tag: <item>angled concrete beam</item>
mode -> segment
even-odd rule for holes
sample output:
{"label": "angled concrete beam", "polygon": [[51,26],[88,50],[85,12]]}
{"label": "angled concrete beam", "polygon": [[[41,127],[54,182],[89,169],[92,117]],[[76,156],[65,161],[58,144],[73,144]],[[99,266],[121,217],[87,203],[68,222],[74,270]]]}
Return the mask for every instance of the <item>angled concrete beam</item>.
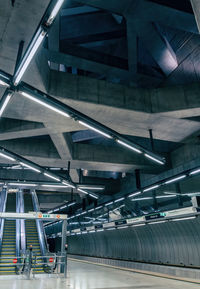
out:
{"label": "angled concrete beam", "polygon": [[200,31],[200,1],[198,0],[190,0],[194,13],[196,21],[197,26],[198,28],[199,33]]}

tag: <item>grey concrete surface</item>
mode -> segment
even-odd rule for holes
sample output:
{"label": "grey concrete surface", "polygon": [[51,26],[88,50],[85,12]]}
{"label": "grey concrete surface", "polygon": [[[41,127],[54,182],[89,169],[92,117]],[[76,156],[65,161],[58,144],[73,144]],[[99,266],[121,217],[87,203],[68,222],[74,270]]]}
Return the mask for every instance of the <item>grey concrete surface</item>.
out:
{"label": "grey concrete surface", "polygon": [[103,267],[98,266],[91,264],[86,264],[78,262],[70,261],[69,264],[68,280],[52,278],[47,277],[33,280],[14,280],[16,279],[4,280],[0,279],[0,286],[5,289],[32,289],[36,288],[43,289],[61,289],[65,288],[78,289],[130,289],[148,288],[169,289],[167,288],[176,289],[195,289],[199,288],[199,284],[195,284],[172,280],[140,274],[129,272]]}

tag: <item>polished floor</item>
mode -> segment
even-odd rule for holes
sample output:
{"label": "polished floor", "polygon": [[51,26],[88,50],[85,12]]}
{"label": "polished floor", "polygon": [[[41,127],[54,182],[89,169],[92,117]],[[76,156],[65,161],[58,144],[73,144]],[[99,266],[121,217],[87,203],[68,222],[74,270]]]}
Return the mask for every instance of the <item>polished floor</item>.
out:
{"label": "polished floor", "polygon": [[49,278],[41,278],[29,281],[30,280],[17,280],[9,278],[4,280],[0,279],[0,288],[5,289],[63,289],[67,288],[72,289],[138,289],[136,288],[144,289],[148,288],[171,289],[199,289],[200,287],[198,284],[194,284],[190,283],[167,279],[156,277],[114,269],[96,265],[90,264],[74,261],[69,261],[69,268],[68,277],[67,281],[63,279]]}

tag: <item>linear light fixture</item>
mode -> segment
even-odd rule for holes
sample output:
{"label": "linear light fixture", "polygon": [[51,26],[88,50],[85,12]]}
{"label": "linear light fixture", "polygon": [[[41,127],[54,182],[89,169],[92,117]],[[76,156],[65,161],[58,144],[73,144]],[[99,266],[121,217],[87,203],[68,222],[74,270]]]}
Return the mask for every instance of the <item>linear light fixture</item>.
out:
{"label": "linear light fixture", "polygon": [[13,94],[13,92],[9,90],[6,90],[4,94],[1,99],[0,104],[1,108],[0,106],[0,117],[1,117],[7,106]]}
{"label": "linear light fixture", "polygon": [[55,177],[56,176],[53,176],[47,173],[44,173],[44,175],[48,177],[57,181],[60,181],[60,179]]}
{"label": "linear light fixture", "polygon": [[72,202],[74,203],[68,204],[68,207],[72,206],[76,204],[76,202]]}
{"label": "linear light fixture", "polygon": [[43,187],[59,188],[65,188],[68,186],[61,185],[57,185],[45,184],[40,185]]}
{"label": "linear light fixture", "polygon": [[36,169],[36,168],[29,165],[23,162],[20,162],[21,165],[26,167],[36,172],[40,173],[42,172],[38,169]]}
{"label": "linear light fixture", "polygon": [[36,184],[26,183],[21,183],[15,182],[17,183],[8,183],[8,185],[13,186],[28,186],[33,187],[38,186]]}
{"label": "linear light fixture", "polygon": [[77,188],[75,186],[68,183],[66,181],[62,181],[62,185],[63,184],[67,186],[73,188]]}
{"label": "linear light fixture", "polygon": [[144,155],[148,158],[160,164],[164,165],[164,162],[159,160],[159,159],[156,158],[146,153]]}
{"label": "linear light fixture", "polygon": [[190,216],[192,217],[188,217],[180,218],[172,219],[172,221],[181,221],[185,220],[194,219],[197,217],[195,216]]}
{"label": "linear light fixture", "polygon": [[141,194],[141,191],[137,191],[139,192],[135,192],[129,195],[128,197],[133,197],[138,195]]}
{"label": "linear light fixture", "polygon": [[154,198],[152,197],[145,197],[143,198],[137,198],[130,200],[134,202],[138,201],[151,200]]}
{"label": "linear light fixture", "polygon": [[145,192],[153,190],[159,187],[159,185],[156,185],[149,187],[143,190],[143,192]]}
{"label": "linear light fixture", "polygon": [[15,159],[3,153],[0,153],[0,156],[7,159],[13,161],[17,161]]}
{"label": "linear light fixture", "polygon": [[134,151],[138,153],[142,153],[142,151],[124,142],[120,140],[117,140],[118,143]]}
{"label": "linear light fixture", "polygon": [[141,223],[141,224],[132,225],[132,227],[138,227],[146,225],[145,223]]}
{"label": "linear light fixture", "polygon": [[53,9],[48,19],[46,24],[48,25],[52,24],[53,20],[55,19],[65,0],[58,0]]}
{"label": "linear light fixture", "polygon": [[104,206],[99,206],[94,209],[97,210],[98,210],[102,208]]}
{"label": "linear light fixture", "polygon": [[113,201],[110,202],[106,204],[105,205],[105,206],[109,206],[113,204]]}
{"label": "linear light fixture", "polygon": [[77,186],[81,189],[85,189],[96,190],[104,190],[104,188],[103,187],[99,187],[85,186]]}
{"label": "linear light fixture", "polygon": [[98,133],[106,137],[107,138],[111,139],[112,138],[109,134],[105,133],[102,131],[98,129],[97,129],[94,127],[82,121],[79,121],[80,124]]}
{"label": "linear light fixture", "polygon": [[68,114],[65,112],[59,109],[58,109],[55,107],[39,99],[34,96],[31,95],[27,93],[22,91],[21,94],[27,98],[39,104],[41,104],[41,105],[46,107],[55,112],[59,113],[59,114],[68,118],[70,117],[69,114]]}
{"label": "linear light fixture", "polygon": [[105,230],[103,229],[98,229],[97,232],[101,232]]}
{"label": "linear light fixture", "polygon": [[97,196],[93,194],[89,193],[89,196],[94,197],[92,198],[98,199],[98,196]]}
{"label": "linear light fixture", "polygon": [[17,86],[21,80],[23,76],[31,61],[35,55],[38,49],[46,36],[47,32],[40,27],[36,34],[35,35],[26,52],[14,76],[13,81],[14,85]]}
{"label": "linear light fixture", "polygon": [[156,199],[169,198],[177,197],[177,195],[175,194],[170,194],[169,196],[167,195],[163,196],[165,195],[161,196],[156,196]]}
{"label": "linear light fixture", "polygon": [[2,80],[0,78],[0,86],[10,87],[9,86],[9,84],[8,84]]}
{"label": "linear light fixture", "polygon": [[197,169],[189,173],[189,175],[192,175],[200,173],[200,168],[198,169]]}
{"label": "linear light fixture", "polygon": [[120,226],[122,227],[117,227],[117,229],[124,229],[129,227],[127,226]]}
{"label": "linear light fixture", "polygon": [[106,231],[109,231],[117,229],[115,228],[110,228],[106,229]]}
{"label": "linear light fixture", "polygon": [[125,198],[126,197],[121,197],[123,198],[120,198],[114,201],[114,203],[116,203],[124,200]]}
{"label": "linear light fixture", "polygon": [[165,182],[165,184],[169,184],[177,181],[182,179],[186,177],[186,175],[183,175],[176,177],[169,180]]}
{"label": "linear light fixture", "polygon": [[88,195],[88,192],[83,190],[79,188],[77,190],[87,195]]}
{"label": "linear light fixture", "polygon": [[156,224],[165,223],[168,221],[164,220],[161,220],[163,221],[155,221],[147,223],[150,225]]}

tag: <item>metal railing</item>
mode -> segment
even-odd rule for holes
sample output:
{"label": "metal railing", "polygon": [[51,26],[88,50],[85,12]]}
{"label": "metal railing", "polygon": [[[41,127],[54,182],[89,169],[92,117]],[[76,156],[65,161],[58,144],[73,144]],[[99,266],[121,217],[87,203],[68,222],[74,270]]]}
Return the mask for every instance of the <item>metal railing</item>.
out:
{"label": "metal railing", "polygon": [[36,255],[31,251],[30,250],[24,254],[20,257],[0,257],[0,271],[3,272],[2,268],[7,269],[10,269],[10,272],[14,271],[13,273],[17,274],[18,275],[23,275],[27,279],[35,278],[36,273],[46,273],[50,275],[54,274],[60,277],[67,278],[67,257],[66,253],[63,255],[59,254],[49,254],[45,256]]}

